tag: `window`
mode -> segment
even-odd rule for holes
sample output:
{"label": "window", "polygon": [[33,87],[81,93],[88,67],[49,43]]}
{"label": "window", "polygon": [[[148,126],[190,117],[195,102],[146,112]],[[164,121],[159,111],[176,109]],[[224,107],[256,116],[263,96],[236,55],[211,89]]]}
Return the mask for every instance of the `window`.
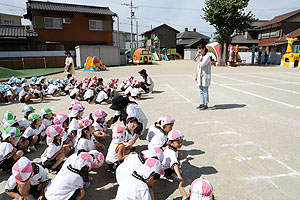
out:
{"label": "window", "polygon": [[14,25],[14,21],[11,19],[5,19],[4,22],[5,25]]}
{"label": "window", "polygon": [[63,51],[64,49],[64,45],[56,45],[56,50],[59,51]]}
{"label": "window", "polygon": [[104,30],[104,22],[99,20],[89,20],[89,30],[93,30],[102,31]]}
{"label": "window", "polygon": [[63,23],[67,24],[71,24],[71,22],[70,18],[63,18]]}
{"label": "window", "polygon": [[40,51],[47,51],[47,49],[46,45],[37,45],[37,50]]}
{"label": "window", "polygon": [[44,20],[44,27],[47,29],[62,29],[62,19],[60,18],[55,18],[45,17]]}

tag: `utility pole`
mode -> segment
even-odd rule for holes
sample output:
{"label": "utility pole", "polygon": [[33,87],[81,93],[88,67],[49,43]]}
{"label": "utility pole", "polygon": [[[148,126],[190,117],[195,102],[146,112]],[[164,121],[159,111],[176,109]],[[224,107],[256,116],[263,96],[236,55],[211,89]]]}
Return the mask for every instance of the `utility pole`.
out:
{"label": "utility pole", "polygon": [[132,49],[133,45],[133,25],[134,11],[132,10],[139,8],[135,6],[133,6],[132,0],[131,1],[130,3],[122,3],[121,5],[127,6],[130,7],[130,12],[131,28],[131,41],[130,46]]}

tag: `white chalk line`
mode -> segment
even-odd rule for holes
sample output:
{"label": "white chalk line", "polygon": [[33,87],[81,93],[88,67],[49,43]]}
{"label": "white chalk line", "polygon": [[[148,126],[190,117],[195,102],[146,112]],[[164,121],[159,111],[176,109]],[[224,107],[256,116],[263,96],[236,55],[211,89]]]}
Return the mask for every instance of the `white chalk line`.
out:
{"label": "white chalk line", "polygon": [[[214,75],[216,76],[224,78],[231,80],[232,80],[244,83],[249,83],[247,84],[254,85],[264,87],[276,90],[287,92],[295,94],[299,94],[300,96],[300,92],[298,92],[290,90],[279,88],[267,85],[265,85],[258,83],[251,82],[238,79],[229,77],[227,77],[220,75]],[[243,74],[243,76],[247,76],[254,77],[256,76],[246,75]]]}
{"label": "white chalk line", "polygon": [[272,179],[286,177],[298,176],[298,174],[293,172],[289,172],[291,173],[281,174],[274,175],[268,176],[261,176],[245,177],[240,178],[238,179],[250,181],[254,181],[262,179]]}
{"label": "white chalk line", "polygon": [[[269,82],[263,82],[265,83],[260,83],[258,84],[271,85],[287,85],[285,84],[292,85],[297,85],[300,83],[296,82],[289,82],[283,83],[279,82],[277,83],[271,82],[273,83]],[[253,85],[253,83],[231,83],[227,84],[223,84],[223,85],[230,86],[242,86],[249,85]]]}
{"label": "white chalk line", "polygon": [[[257,76],[246,74],[240,74],[243,76],[251,77],[259,79],[269,80],[277,82],[286,83],[288,83],[288,81],[281,80],[270,78],[265,77]],[[294,82],[295,83],[299,85],[300,83]]]}
{"label": "white chalk line", "polygon": [[186,103],[190,103],[193,101],[191,101],[179,92],[174,88],[171,86],[167,84],[165,84],[165,85],[179,96],[183,98],[186,102]]}
{"label": "white chalk line", "polygon": [[300,109],[300,106],[297,106],[286,103],[279,101],[266,97],[259,95],[249,92],[239,89],[229,86],[228,86],[214,82],[213,82],[214,84],[230,89],[243,93],[249,95],[269,101],[279,104],[283,105],[287,107],[292,108]]}
{"label": "white chalk line", "polygon": [[247,142],[237,144],[231,143],[233,144],[224,144],[220,146],[224,147],[235,147],[246,146],[253,145],[255,144],[251,141],[247,141]]}
{"label": "white chalk line", "polygon": [[194,122],[194,125],[198,125],[207,124],[225,124],[223,122],[219,121],[207,121],[203,122]]}
{"label": "white chalk line", "polygon": [[207,136],[211,136],[224,135],[236,135],[240,136],[242,135],[234,131],[225,131],[227,132],[223,132],[211,133],[207,134]]}

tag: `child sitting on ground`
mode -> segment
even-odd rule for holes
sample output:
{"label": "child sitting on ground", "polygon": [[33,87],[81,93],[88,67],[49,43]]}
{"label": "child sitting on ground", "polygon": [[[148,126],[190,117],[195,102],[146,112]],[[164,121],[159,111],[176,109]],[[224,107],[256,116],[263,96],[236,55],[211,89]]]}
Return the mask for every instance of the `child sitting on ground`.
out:
{"label": "child sitting on ground", "polygon": [[124,142],[126,138],[126,127],[120,124],[118,124],[114,126],[112,132],[112,140],[110,144],[106,158],[106,162],[111,170],[114,172],[115,170],[126,157],[127,157],[129,153],[128,149],[127,152],[125,148]]}
{"label": "child sitting on ground", "polygon": [[112,123],[113,117],[108,121],[105,120],[106,116],[107,118],[107,113],[100,109],[99,109],[92,113],[90,114],[89,119],[93,121],[92,127],[93,126],[95,131],[94,134],[95,137],[98,141],[107,137],[108,136],[107,132],[107,128],[111,128],[110,127]]}
{"label": "child sitting on ground", "polygon": [[41,109],[41,116],[46,130],[49,126],[54,125],[54,124],[53,120],[56,115],[53,112],[50,108],[45,107]]}
{"label": "child sitting on ground", "polygon": [[[15,147],[19,150],[23,150],[23,151],[27,149],[29,145],[30,142],[24,138],[25,137],[20,136],[13,145]],[[16,120],[9,120],[5,122],[3,126],[4,128],[5,129],[9,129],[7,128],[13,127],[17,128],[19,130],[20,127],[18,121]],[[20,134],[22,134],[21,131]]]}
{"label": "child sitting on ground", "polygon": [[29,84],[27,83],[23,83],[22,86],[23,89],[22,90],[19,94],[19,101],[22,103],[26,103],[26,104],[33,101],[31,101],[32,96],[33,95],[29,93]]}
{"label": "child sitting on ground", "polygon": [[111,103],[111,101],[109,99],[111,90],[112,89],[108,87],[110,86],[105,86],[104,89],[99,92],[96,99],[96,104],[101,104],[102,102]]}
{"label": "child sitting on ground", "polygon": [[44,189],[48,184],[50,180],[48,175],[45,170],[41,165],[32,162],[25,157],[21,157],[18,161],[13,167],[13,174],[9,178],[7,182],[6,181],[5,191],[9,196],[15,199],[27,199],[30,193],[34,198],[39,199],[44,199]]}
{"label": "child sitting on ground", "polygon": [[199,178],[194,180],[191,185],[189,194],[188,196],[185,190],[184,190],[182,186],[183,182],[180,182],[179,185],[179,190],[182,196],[182,200],[214,200],[215,198],[213,194],[213,188],[209,181],[206,179],[201,177]]}
{"label": "child sitting on ground", "polygon": [[84,94],[84,100],[85,100],[90,104],[94,101],[96,97],[95,94],[96,94],[95,92],[95,88],[96,84],[95,82],[91,82],[89,86],[89,88]]}
{"label": "child sitting on ground", "polygon": [[36,113],[31,113],[28,118],[30,122],[30,126],[26,129],[23,135],[24,138],[30,141],[30,145],[28,151],[37,151],[36,147],[35,146],[37,142],[43,142],[40,144],[44,143],[45,137],[44,126],[42,122],[41,116]]}
{"label": "child sitting on ground", "polygon": [[24,118],[18,121],[20,127],[20,131],[23,132],[30,126],[30,123],[28,119],[28,116],[36,110],[31,106],[27,105],[25,105],[22,109],[22,111]]}
{"label": "child sitting on ground", "polygon": [[70,150],[66,148],[63,148],[63,143],[62,139],[64,131],[64,129],[58,126],[54,125],[53,126],[49,126],[46,131],[47,138],[48,138],[49,145],[41,156],[42,163],[45,168],[48,168],[50,173],[52,173],[57,174],[60,169],[62,165],[62,163],[65,157],[65,150],[68,151]]}
{"label": "child sitting on ground", "polygon": [[36,89],[35,87],[34,94],[35,98],[40,98],[40,102],[42,102],[44,98],[45,94],[45,92],[41,82],[37,82],[35,83]]}
{"label": "child sitting on ground", "polygon": [[73,146],[72,141],[72,136],[68,134],[69,120],[68,114],[60,114],[56,116],[53,121],[54,121],[55,125],[62,127],[64,130],[63,139],[64,147],[66,146],[70,148],[72,151]]}
{"label": "child sitting on ground", "polygon": [[124,142],[126,149],[127,149],[132,152],[133,151],[136,149],[133,146],[138,138],[138,136],[135,132],[135,128],[136,129],[138,124],[138,120],[135,115],[128,115],[126,122],[126,135],[125,144]]}
{"label": "child sitting on ground", "polygon": [[10,171],[17,160],[22,157],[24,153],[23,152],[22,150],[17,150],[14,146],[15,143],[21,135],[20,131],[16,128],[15,127],[11,127],[6,129],[5,130],[2,134],[1,139],[2,137],[2,141],[0,144],[0,171],[5,172],[6,172]]}
{"label": "child sitting on ground", "polygon": [[148,145],[148,149],[150,149],[154,147],[158,147],[162,148],[162,147],[166,146],[167,138],[168,133],[172,130],[173,126],[174,126],[175,120],[173,119],[168,115],[163,115],[163,116],[159,118],[158,122],[156,122],[149,128],[148,133],[146,139],[150,142]]}
{"label": "child sitting on ground", "polygon": [[76,103],[72,106],[72,110],[70,114],[69,113],[69,118],[70,124],[68,130],[68,134],[71,136],[72,140],[73,147],[75,148],[76,143],[77,139],[77,129],[78,129],[76,125],[77,125],[78,121],[82,119],[83,113],[85,108],[78,102],[73,102]]}
{"label": "child sitting on ground", "polygon": [[127,80],[123,81],[120,85],[120,87],[121,91],[125,91],[131,84],[134,78],[133,76],[129,76]]}
{"label": "child sitting on ground", "polygon": [[183,180],[179,167],[180,167],[180,161],[182,158],[182,154],[177,151],[182,147],[183,143],[183,136],[180,131],[176,130],[173,130],[168,133],[168,146],[164,151],[164,159],[162,163],[166,178],[172,179],[176,181],[182,182]]}

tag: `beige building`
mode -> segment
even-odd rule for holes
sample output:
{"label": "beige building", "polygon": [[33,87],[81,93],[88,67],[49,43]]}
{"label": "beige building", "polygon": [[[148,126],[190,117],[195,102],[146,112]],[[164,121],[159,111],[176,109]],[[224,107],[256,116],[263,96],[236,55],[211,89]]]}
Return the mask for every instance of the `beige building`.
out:
{"label": "beige building", "polygon": [[21,20],[22,16],[11,15],[7,14],[0,13],[0,25],[21,25]]}

